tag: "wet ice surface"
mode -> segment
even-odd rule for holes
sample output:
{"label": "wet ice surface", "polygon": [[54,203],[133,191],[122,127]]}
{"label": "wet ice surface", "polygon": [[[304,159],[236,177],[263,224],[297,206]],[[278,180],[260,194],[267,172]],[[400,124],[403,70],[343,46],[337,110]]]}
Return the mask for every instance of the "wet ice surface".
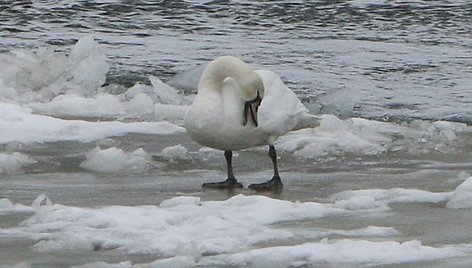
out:
{"label": "wet ice surface", "polygon": [[[347,157],[342,160],[322,162],[297,159],[289,154],[282,154],[280,163],[286,189],[280,193],[257,194],[245,189],[230,191],[200,190],[201,182],[223,179],[223,159],[220,155],[202,156],[192,160],[165,160],[159,157],[150,167],[137,170],[126,167],[119,172],[89,172],[78,167],[79,162],[87,160],[88,149],[79,144],[59,144],[55,157],[56,170],[52,170],[42,154],[49,154],[50,148],[34,148],[29,153],[32,158],[44,160],[25,168],[24,172],[2,174],[0,207],[2,260],[6,264],[27,263],[35,265],[98,265],[109,266],[118,262],[124,267],[143,265],[147,267],[174,266],[223,266],[279,267],[300,266],[357,267],[361,265],[391,265],[395,267],[440,267],[452,265],[467,267],[470,263],[472,233],[469,229],[471,200],[469,171],[472,167],[464,155],[446,163],[433,160],[367,159],[360,160]],[[241,152],[235,157],[236,173],[243,184],[266,180],[270,174],[268,157],[263,152]],[[122,149],[137,145],[131,143],[159,144],[159,147],[143,146],[148,151],[162,152],[161,147],[167,142],[189,147],[189,153],[202,154],[183,133],[171,139],[164,137],[133,136],[118,138]],[[33,200],[43,192],[54,205],[41,198]]]}
{"label": "wet ice surface", "polygon": [[[471,196],[472,148],[470,69],[470,4],[466,1],[354,1],[301,3],[282,1],[254,3],[235,2],[180,1],[157,5],[142,1],[133,3],[109,1],[1,3],[2,19],[0,35],[0,254],[0,265],[23,267],[77,266],[82,267],[346,267],[468,267],[472,266]],[[322,113],[320,127],[291,133],[280,138],[276,144],[285,189],[279,193],[259,194],[244,188],[232,191],[201,190],[201,183],[225,179],[223,152],[203,148],[190,140],[182,127],[182,119],[194,95],[184,95],[195,88],[201,67],[213,57],[231,52],[259,68],[268,68],[280,74],[314,113]],[[234,153],[235,174],[244,185],[269,179],[272,171],[265,147]],[[177,91],[162,81],[180,87]]]}

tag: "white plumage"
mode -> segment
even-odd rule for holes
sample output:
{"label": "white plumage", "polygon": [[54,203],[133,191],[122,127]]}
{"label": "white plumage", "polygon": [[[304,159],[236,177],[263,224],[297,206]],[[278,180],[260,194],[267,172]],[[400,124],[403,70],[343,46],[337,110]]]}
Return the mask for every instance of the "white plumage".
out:
{"label": "white plumage", "polygon": [[[228,165],[228,180],[224,182],[220,183],[204,184],[204,187],[227,187],[230,179],[236,182],[232,171],[230,151],[263,145],[269,145],[273,151],[274,170],[278,178],[276,163],[274,142],[280,136],[292,130],[318,126],[318,117],[311,115],[290,89],[285,85],[277,74],[268,70],[261,70],[255,71],[247,64],[235,57],[229,56],[222,56],[209,63],[201,77],[198,89],[198,93],[192,105],[187,112],[185,118],[185,127],[190,137],[202,145],[217,149],[224,150]],[[241,187],[239,183],[236,187]],[[269,185],[264,185],[264,189]]]}

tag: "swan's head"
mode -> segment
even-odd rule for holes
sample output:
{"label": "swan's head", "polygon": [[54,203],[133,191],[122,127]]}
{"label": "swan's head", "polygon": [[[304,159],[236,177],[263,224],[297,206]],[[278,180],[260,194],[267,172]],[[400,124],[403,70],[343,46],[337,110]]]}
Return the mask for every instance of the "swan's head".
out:
{"label": "swan's head", "polygon": [[238,58],[231,56],[222,56],[217,58],[208,64],[201,77],[198,92],[209,90],[221,91],[224,80],[229,77],[233,78],[242,92],[246,101],[251,100],[257,97],[258,93],[262,99],[264,95],[264,86],[261,77],[253,70],[251,66],[247,64]]}

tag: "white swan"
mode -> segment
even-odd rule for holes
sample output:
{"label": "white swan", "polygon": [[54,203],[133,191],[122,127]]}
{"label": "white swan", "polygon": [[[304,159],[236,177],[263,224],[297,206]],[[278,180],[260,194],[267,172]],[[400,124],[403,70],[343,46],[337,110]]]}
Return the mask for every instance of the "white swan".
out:
{"label": "white swan", "polygon": [[261,70],[255,71],[247,64],[235,57],[229,56],[222,56],[209,63],[203,73],[199,83],[197,96],[185,116],[185,128],[192,139],[205,146],[225,151],[228,176],[227,181],[203,184],[203,188],[231,188],[242,187],[233,174],[232,165],[232,151],[262,145],[269,145],[269,155],[273,163],[274,175],[272,179],[264,183],[252,184],[248,187],[255,190],[272,190],[281,189],[283,185],[278,173],[274,142],[280,136],[292,130],[319,126],[318,117],[311,115],[290,89],[286,87],[278,75],[268,70]]}

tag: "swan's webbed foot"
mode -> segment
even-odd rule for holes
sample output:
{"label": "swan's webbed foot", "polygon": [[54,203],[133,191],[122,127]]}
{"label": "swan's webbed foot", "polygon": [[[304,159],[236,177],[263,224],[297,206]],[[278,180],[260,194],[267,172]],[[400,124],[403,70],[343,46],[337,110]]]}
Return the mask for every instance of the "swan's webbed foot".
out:
{"label": "swan's webbed foot", "polygon": [[280,177],[279,176],[275,176],[270,180],[268,181],[263,183],[253,184],[249,185],[248,188],[256,191],[281,191],[283,188],[283,184]]}
{"label": "swan's webbed foot", "polygon": [[202,186],[202,188],[224,189],[242,188],[243,186],[242,184],[238,182],[235,178],[228,178],[227,180],[220,182],[216,182],[204,183]]}

